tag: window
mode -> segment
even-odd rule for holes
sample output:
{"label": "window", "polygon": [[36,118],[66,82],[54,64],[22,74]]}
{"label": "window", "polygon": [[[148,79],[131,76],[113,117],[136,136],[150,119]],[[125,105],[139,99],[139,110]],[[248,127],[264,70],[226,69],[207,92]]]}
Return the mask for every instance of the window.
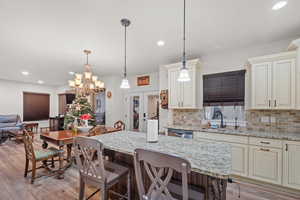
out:
{"label": "window", "polygon": [[35,93],[27,92],[23,92],[23,121],[30,121],[47,120],[49,119],[50,101],[50,95],[49,94]]}

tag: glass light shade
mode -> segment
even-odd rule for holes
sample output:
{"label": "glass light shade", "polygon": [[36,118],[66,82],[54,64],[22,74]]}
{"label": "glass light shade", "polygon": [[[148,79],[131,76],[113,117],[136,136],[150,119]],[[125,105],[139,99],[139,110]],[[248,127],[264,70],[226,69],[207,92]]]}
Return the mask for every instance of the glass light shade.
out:
{"label": "glass light shade", "polygon": [[69,80],[69,86],[71,87],[75,87],[75,81]]}
{"label": "glass light shade", "polygon": [[81,79],[75,79],[75,85],[78,86],[81,84]]}
{"label": "glass light shade", "polygon": [[129,82],[127,78],[123,78],[123,79],[121,83],[120,88],[125,89],[129,89],[130,87]]}
{"label": "glass light shade", "polygon": [[90,89],[95,89],[95,88],[94,84],[90,84]]}
{"label": "glass light shade", "polygon": [[180,71],[179,77],[178,77],[177,81],[182,82],[187,82],[191,80],[189,74],[188,70],[186,68],[182,68]]}
{"label": "glass light shade", "polygon": [[98,87],[103,88],[104,88],[105,85],[103,84],[105,83],[100,81],[100,86]]}
{"label": "glass light shade", "polygon": [[82,78],[82,74],[77,74],[79,73],[75,74],[75,78],[79,80],[83,79]]}
{"label": "glass light shade", "polygon": [[85,75],[86,80],[87,79],[91,79],[92,75],[92,73],[90,72],[86,72],[84,73]]}
{"label": "glass light shade", "polygon": [[92,76],[92,81],[95,82],[99,79],[98,78],[97,76]]}

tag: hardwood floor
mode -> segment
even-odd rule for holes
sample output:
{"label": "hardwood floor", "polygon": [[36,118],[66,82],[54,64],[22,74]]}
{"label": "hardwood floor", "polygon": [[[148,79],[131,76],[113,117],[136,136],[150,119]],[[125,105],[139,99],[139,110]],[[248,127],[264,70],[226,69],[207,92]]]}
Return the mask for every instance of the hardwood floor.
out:
{"label": "hardwood floor", "polygon": [[[23,177],[25,161],[24,147],[22,143],[18,144],[14,141],[8,141],[0,146],[0,200],[71,200],[78,199],[79,184],[78,181],[78,173],[75,168],[71,168],[66,171],[64,180],[59,180],[54,177],[43,177],[35,180],[34,185],[30,184],[30,175],[26,178]],[[238,184],[229,184],[227,193],[229,200],[300,200],[299,196],[273,190],[259,186],[247,183],[240,183],[240,197],[239,199]],[[87,196],[92,193],[97,189],[88,187],[86,191]],[[40,149],[41,143],[36,138],[36,147]],[[97,194],[90,200],[99,200],[99,194]],[[37,175],[44,173],[46,172],[43,170],[37,170]]]}

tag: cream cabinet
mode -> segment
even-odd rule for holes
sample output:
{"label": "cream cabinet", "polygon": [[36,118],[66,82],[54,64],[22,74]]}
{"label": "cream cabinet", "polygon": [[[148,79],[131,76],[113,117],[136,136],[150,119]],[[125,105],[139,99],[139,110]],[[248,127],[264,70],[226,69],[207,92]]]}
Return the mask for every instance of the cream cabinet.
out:
{"label": "cream cabinet", "polygon": [[296,109],[296,52],[292,51],[294,52],[289,52],[273,55],[249,59],[251,66],[251,109]]}
{"label": "cream cabinet", "polygon": [[229,143],[232,147],[232,174],[240,176],[248,177],[248,145],[242,144]]}
{"label": "cream cabinet", "polygon": [[177,81],[180,71],[181,63],[172,64],[166,66],[168,69],[168,85],[169,93],[168,91],[169,108],[174,109],[193,109],[202,108],[202,76],[200,72],[200,63],[198,59],[187,61],[187,66],[191,80],[187,82],[181,82]]}
{"label": "cream cabinet", "polygon": [[289,187],[300,190],[300,142],[296,142],[286,141],[284,143],[283,163],[283,185]]}
{"label": "cream cabinet", "polygon": [[249,149],[249,177],[258,180],[275,184],[281,184],[282,178],[282,150],[280,149],[255,146],[250,146]]}

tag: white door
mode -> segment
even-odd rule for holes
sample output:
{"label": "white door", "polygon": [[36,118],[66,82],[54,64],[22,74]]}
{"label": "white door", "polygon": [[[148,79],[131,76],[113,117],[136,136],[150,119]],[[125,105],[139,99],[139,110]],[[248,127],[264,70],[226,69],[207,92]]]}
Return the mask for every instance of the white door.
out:
{"label": "white door", "polygon": [[282,178],[282,151],[281,149],[269,148],[253,146],[250,146],[249,149],[250,153],[249,154],[249,177],[258,180],[276,184],[281,184]]}
{"label": "white door", "polygon": [[296,72],[295,63],[295,59],[289,59],[287,60],[283,60],[274,62],[273,65],[272,70],[273,78],[273,93],[272,106],[276,109],[291,109],[295,108],[295,95],[296,89],[295,80]]}
{"label": "white door", "polygon": [[132,131],[141,131],[142,127],[143,115],[143,94],[141,93],[133,93],[125,95],[125,108],[126,112],[125,113],[125,117],[126,129]]}
{"label": "white door", "polygon": [[283,158],[284,162],[283,179],[283,185],[289,187],[300,190],[300,142],[291,142],[287,141],[285,142],[284,143],[284,148]]}
{"label": "white door", "polygon": [[147,120],[152,120],[154,119],[159,120],[159,92],[157,91],[153,91],[155,92],[147,92],[143,93],[143,113],[142,130],[140,131],[146,132],[147,130]]}
{"label": "white door", "polygon": [[132,131],[145,132],[147,127],[147,121],[148,119],[152,119],[156,117],[158,118],[158,113],[154,112],[159,110],[157,108],[158,104],[157,103],[159,99],[159,93],[160,92],[157,91],[153,92],[145,92],[133,93],[125,95],[125,106],[126,108],[125,121],[127,129],[128,130]]}
{"label": "white door", "polygon": [[188,69],[191,80],[192,81],[187,82],[183,82],[182,85],[182,93],[181,91],[182,97],[182,107],[187,108],[195,108],[196,106],[196,101],[195,103],[196,97],[195,99],[196,91],[195,83],[196,79],[196,75],[195,68],[193,67]]}
{"label": "white door", "polygon": [[229,143],[231,145],[232,153],[232,174],[240,176],[247,177],[248,175],[248,145],[241,144],[237,144]]}
{"label": "white door", "polygon": [[181,99],[181,87],[182,87],[181,83],[177,81],[179,74],[179,68],[173,68],[175,69],[170,69],[168,72],[168,76],[169,94],[168,98],[169,104],[169,108],[176,108],[180,107]]}
{"label": "white door", "polygon": [[255,109],[270,109],[271,105],[271,74],[272,76],[271,71],[272,64],[271,62],[267,62],[265,63],[253,64],[251,69],[252,71],[251,75],[252,77],[252,86],[251,84],[252,90],[252,108]]}

